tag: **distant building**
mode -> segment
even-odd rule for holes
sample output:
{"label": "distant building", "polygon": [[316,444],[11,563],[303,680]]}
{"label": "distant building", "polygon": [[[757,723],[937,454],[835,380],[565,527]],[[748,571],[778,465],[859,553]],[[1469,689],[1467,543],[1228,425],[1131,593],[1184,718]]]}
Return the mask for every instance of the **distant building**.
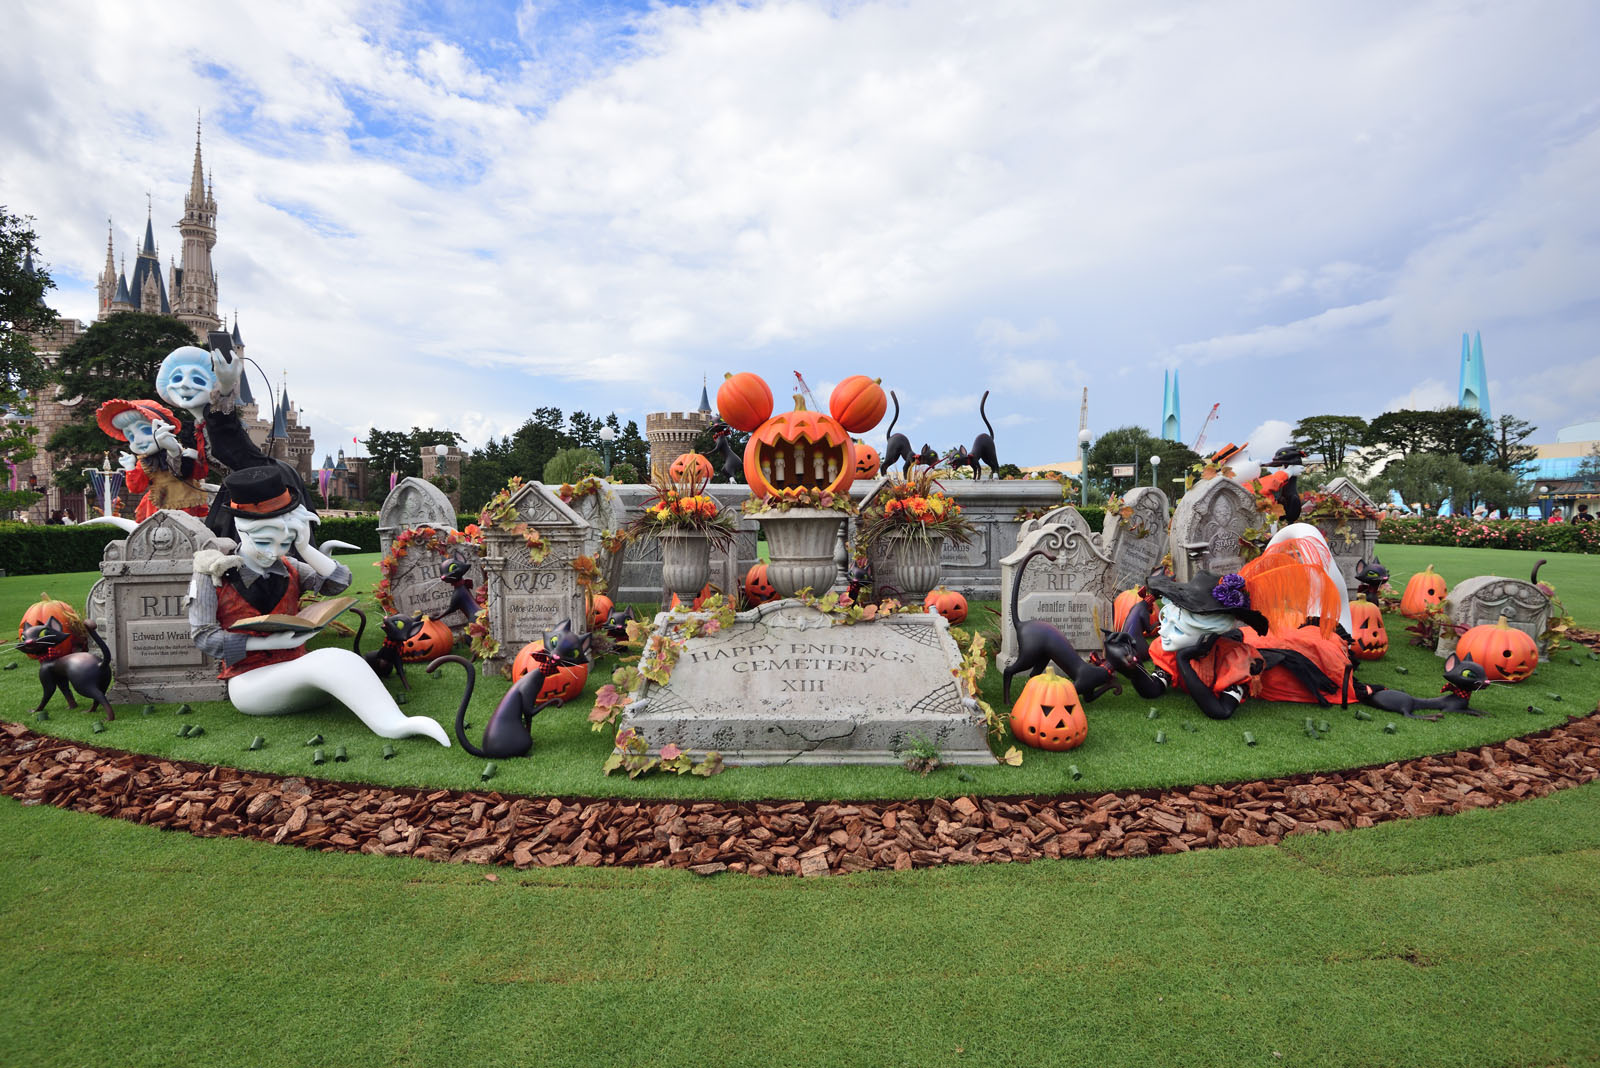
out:
{"label": "distant building", "polygon": [[1465,332],[1463,336],[1458,391],[1458,407],[1479,411],[1486,421],[1492,418],[1489,399],[1488,386],[1481,339],[1481,334],[1474,334],[1471,340]]}
{"label": "distant building", "polygon": [[645,416],[646,434],[650,449],[650,477],[664,476],[667,469],[678,456],[690,450],[697,436],[712,425],[715,417],[709,402],[708,389],[704,382],[698,410],[691,412],[672,412],[650,413]]}
{"label": "distant building", "polygon": [[1176,368],[1164,374],[1164,389],[1163,412],[1160,437],[1164,440],[1181,441],[1179,373]]}

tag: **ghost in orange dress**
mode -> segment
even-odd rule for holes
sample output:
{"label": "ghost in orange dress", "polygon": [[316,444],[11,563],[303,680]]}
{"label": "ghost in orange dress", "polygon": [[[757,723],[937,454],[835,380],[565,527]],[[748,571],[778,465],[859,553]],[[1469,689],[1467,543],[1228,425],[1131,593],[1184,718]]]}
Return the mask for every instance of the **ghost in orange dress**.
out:
{"label": "ghost in orange dress", "polygon": [[129,445],[127,450],[118,455],[128,491],[143,494],[134,517],[140,523],[162,508],[180,510],[199,517],[207,516],[209,495],[199,482],[208,472],[208,466],[195,449],[183,447],[176,435],[178,421],[170,409],[156,401],[113,399],[102,404],[96,412],[97,424],[110,436]]}

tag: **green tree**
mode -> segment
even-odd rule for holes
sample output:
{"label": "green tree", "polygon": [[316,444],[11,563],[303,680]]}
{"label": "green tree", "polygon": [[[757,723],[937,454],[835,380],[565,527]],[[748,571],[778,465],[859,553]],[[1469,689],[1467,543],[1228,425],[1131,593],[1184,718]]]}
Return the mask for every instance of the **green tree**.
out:
{"label": "green tree", "polygon": [[1504,413],[1495,419],[1490,429],[1494,440],[1491,464],[1503,472],[1512,472],[1537,458],[1537,448],[1524,444],[1537,427],[1508,413]]}
{"label": "green tree", "polygon": [[1312,457],[1318,457],[1326,467],[1336,467],[1342,464],[1347,453],[1362,444],[1368,430],[1368,422],[1356,416],[1320,415],[1302,418],[1295,426],[1291,442]]}
{"label": "green tree", "polygon": [[603,459],[596,450],[584,448],[571,448],[561,450],[546,463],[540,480],[548,485],[559,485],[572,482],[588,473],[597,473],[603,468]]}
{"label": "green tree", "polygon": [[1513,470],[1503,470],[1493,463],[1471,465],[1468,472],[1468,481],[1464,489],[1464,499],[1459,502],[1452,497],[1453,510],[1460,514],[1468,513],[1480,504],[1491,510],[1499,509],[1504,516],[1511,507],[1525,506],[1530,497],[1530,485]]}
{"label": "green tree", "polygon": [[1470,467],[1457,456],[1423,451],[1389,463],[1374,483],[1382,497],[1387,497],[1390,490],[1396,491],[1407,504],[1422,504],[1425,511],[1434,513],[1447,498],[1458,502],[1470,499],[1472,478]]}
{"label": "green tree", "polygon": [[1434,411],[1432,437],[1429,445],[1430,451],[1456,456],[1469,466],[1487,462],[1493,457],[1495,440],[1490,424],[1479,411],[1455,407],[1446,407]]}
{"label": "green tree", "polygon": [[71,409],[72,414],[45,444],[58,457],[58,466],[52,477],[56,485],[67,491],[77,491],[86,481],[80,469],[86,466],[99,467],[104,453],[120,449],[120,444],[106,435],[96,423],[97,408],[107,400],[155,397],[154,383],[161,361],[175,348],[198,343],[190,328],[176,319],[137,312],[122,312],[91,324],[85,333],[59,355],[53,373],[64,398],[82,398]]}
{"label": "green tree", "polygon": [[548,462],[562,449],[573,447],[574,443],[564,427],[565,418],[560,408],[542,407],[534,410],[531,417],[512,435],[513,454],[512,469],[506,475],[518,475],[527,480],[539,480]]}
{"label": "green tree", "polygon": [[513,472],[511,468],[513,449],[510,438],[504,435],[500,440],[491,439],[482,447],[472,451],[463,461],[461,504],[464,511],[477,511],[507,483]]}
{"label": "green tree", "polygon": [[0,205],[0,416],[14,416],[19,418],[0,418],[0,460],[16,463],[29,459],[37,452],[30,425],[23,420],[32,413],[31,396],[47,383],[47,370],[33,347],[29,336],[49,329],[56,321],[55,313],[44,304],[44,295],[54,284],[46,270],[31,266],[31,257],[37,253],[37,236],[31,228],[32,218],[14,215]]}
{"label": "green tree", "polygon": [[1370,423],[1364,441],[1365,445],[1385,447],[1391,454],[1398,453],[1402,459],[1415,453],[1428,451],[1432,443],[1435,424],[1431,412],[1409,409],[1381,413]]}
{"label": "green tree", "polygon": [[[1138,485],[1151,485],[1153,477],[1161,482],[1161,487],[1171,498],[1176,496],[1170,479],[1182,476],[1200,457],[1180,442],[1159,439],[1140,426],[1123,426],[1106,432],[1089,446],[1088,475],[1091,492],[1103,495],[1113,487],[1124,493]],[[1110,473],[1112,465],[1133,464],[1137,462],[1136,477],[1113,478]],[[1161,459],[1158,469],[1153,470],[1150,457],[1158,454]]]}
{"label": "green tree", "polygon": [[649,443],[643,438],[635,421],[630,420],[625,425],[615,446],[614,463],[619,460],[631,464],[638,472],[647,472],[649,468]]}
{"label": "green tree", "polygon": [[1578,478],[1595,478],[1600,477],[1600,444],[1595,444],[1581,461],[1576,473]]}
{"label": "green tree", "polygon": [[368,468],[372,473],[368,491],[368,500],[381,502],[389,491],[389,473],[394,472],[398,479],[422,476],[421,450],[441,444],[461,444],[465,439],[455,431],[430,428],[423,429],[413,426],[408,432],[390,431],[369,428],[368,436],[363,443],[371,460]]}

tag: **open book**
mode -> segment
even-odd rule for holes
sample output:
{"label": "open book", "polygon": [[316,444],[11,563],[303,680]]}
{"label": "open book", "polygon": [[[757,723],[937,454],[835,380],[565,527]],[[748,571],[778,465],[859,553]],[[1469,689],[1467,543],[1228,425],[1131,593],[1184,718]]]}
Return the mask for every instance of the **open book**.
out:
{"label": "open book", "polygon": [[353,596],[341,596],[316,601],[303,607],[298,615],[276,613],[256,616],[236,621],[229,628],[236,630],[246,630],[269,633],[280,632],[317,632],[324,628],[337,616],[358,603],[358,598]]}

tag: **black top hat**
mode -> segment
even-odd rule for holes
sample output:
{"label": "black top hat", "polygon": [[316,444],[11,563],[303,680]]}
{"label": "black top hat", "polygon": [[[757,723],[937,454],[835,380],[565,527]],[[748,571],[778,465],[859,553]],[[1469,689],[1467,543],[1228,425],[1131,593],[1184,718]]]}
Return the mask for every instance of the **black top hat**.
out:
{"label": "black top hat", "polygon": [[1208,571],[1199,571],[1186,583],[1180,583],[1173,577],[1164,573],[1152,574],[1147,581],[1149,588],[1169,603],[1198,614],[1230,614],[1264,636],[1270,625],[1265,617],[1250,607],[1249,594],[1245,587],[1243,578],[1235,574],[1220,577]]}
{"label": "black top hat", "polygon": [[230,474],[223,483],[229,499],[223,506],[234,518],[255,519],[270,518],[285,514],[299,505],[299,499],[288,484],[280,468],[275,463],[263,466],[241,469]]}

